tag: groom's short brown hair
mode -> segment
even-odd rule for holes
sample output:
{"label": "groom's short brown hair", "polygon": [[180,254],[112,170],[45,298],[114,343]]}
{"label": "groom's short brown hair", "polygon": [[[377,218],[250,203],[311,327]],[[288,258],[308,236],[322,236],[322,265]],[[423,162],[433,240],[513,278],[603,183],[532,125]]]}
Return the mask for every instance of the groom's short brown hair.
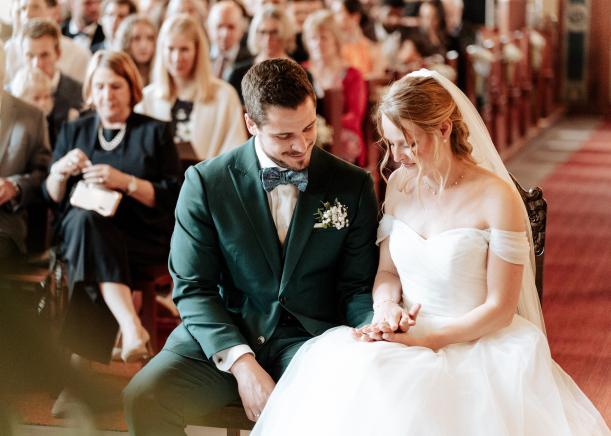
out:
{"label": "groom's short brown hair", "polygon": [[269,106],[277,106],[285,108],[295,109],[306,101],[309,96],[315,105],[316,96],[312,85],[304,69],[294,61],[287,59],[272,59],[260,63],[250,68],[241,82],[242,92],[246,111],[251,119],[259,126],[263,125],[267,121],[266,111]]}

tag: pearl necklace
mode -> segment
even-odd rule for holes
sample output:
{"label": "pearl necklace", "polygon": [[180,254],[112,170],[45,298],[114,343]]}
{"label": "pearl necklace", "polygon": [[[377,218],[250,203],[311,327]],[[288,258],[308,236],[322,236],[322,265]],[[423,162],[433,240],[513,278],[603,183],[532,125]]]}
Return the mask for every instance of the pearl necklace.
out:
{"label": "pearl necklace", "polygon": [[98,131],[98,138],[100,145],[104,150],[109,151],[113,150],[120,144],[124,137],[126,132],[126,123],[120,129],[118,133],[109,141],[104,138],[102,126],[100,124]]}
{"label": "pearl necklace", "polygon": [[[464,178],[464,174],[463,172],[456,180],[450,184],[446,184],[445,190],[450,188],[458,185],[460,181]],[[427,189],[431,191],[431,192],[434,196],[438,195],[438,191],[436,190],[427,183],[425,179],[421,179],[424,185]]]}

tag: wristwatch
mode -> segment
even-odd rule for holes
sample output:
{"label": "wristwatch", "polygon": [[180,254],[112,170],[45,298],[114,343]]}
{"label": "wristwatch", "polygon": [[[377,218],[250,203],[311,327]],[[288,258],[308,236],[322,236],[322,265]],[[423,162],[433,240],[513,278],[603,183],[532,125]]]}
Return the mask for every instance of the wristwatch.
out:
{"label": "wristwatch", "polygon": [[129,183],[128,183],[126,191],[127,195],[131,195],[132,194],[136,191],[138,187],[136,179],[136,177],[132,175],[131,174]]}

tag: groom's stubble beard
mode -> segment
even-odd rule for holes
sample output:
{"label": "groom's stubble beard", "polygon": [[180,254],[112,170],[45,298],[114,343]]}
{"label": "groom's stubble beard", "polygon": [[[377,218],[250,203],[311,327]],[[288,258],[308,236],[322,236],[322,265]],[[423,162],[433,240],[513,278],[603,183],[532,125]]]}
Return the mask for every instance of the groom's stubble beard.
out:
{"label": "groom's stubble beard", "polygon": [[308,147],[306,151],[303,155],[305,155],[300,163],[296,165],[294,161],[289,161],[293,156],[296,157],[300,156],[301,154],[294,154],[289,152],[281,154],[289,159],[277,159],[271,156],[267,156],[275,163],[280,167],[295,171],[302,171],[310,166],[311,157],[314,146],[315,146],[316,138],[313,138],[312,142],[308,144]]}

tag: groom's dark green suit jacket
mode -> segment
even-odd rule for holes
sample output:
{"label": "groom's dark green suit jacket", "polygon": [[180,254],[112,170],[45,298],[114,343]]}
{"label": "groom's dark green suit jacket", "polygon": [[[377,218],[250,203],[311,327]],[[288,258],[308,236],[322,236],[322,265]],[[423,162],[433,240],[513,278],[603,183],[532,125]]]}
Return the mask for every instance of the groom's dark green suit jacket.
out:
{"label": "groom's dark green suit jacket", "polygon": [[[253,138],[239,148],[211,160],[198,164],[187,171],[176,209],[176,223],[172,239],[169,266],[174,282],[174,298],[183,321],[169,337],[166,348],[184,356],[200,359],[210,358],[219,351],[240,344],[248,344],[256,353],[274,333],[283,307],[295,317],[310,334],[317,335],[332,327],[343,324],[354,326],[370,321],[372,306],[371,291],[378,261],[378,252],[375,243],[377,224],[377,205],[371,178],[366,172],[317,148],[312,152],[307,189],[299,195],[284,247],[280,244],[270,210],[267,197],[259,177],[259,166]],[[336,199],[348,208],[349,227],[340,230],[315,228],[315,214],[324,202],[332,202]]]}

